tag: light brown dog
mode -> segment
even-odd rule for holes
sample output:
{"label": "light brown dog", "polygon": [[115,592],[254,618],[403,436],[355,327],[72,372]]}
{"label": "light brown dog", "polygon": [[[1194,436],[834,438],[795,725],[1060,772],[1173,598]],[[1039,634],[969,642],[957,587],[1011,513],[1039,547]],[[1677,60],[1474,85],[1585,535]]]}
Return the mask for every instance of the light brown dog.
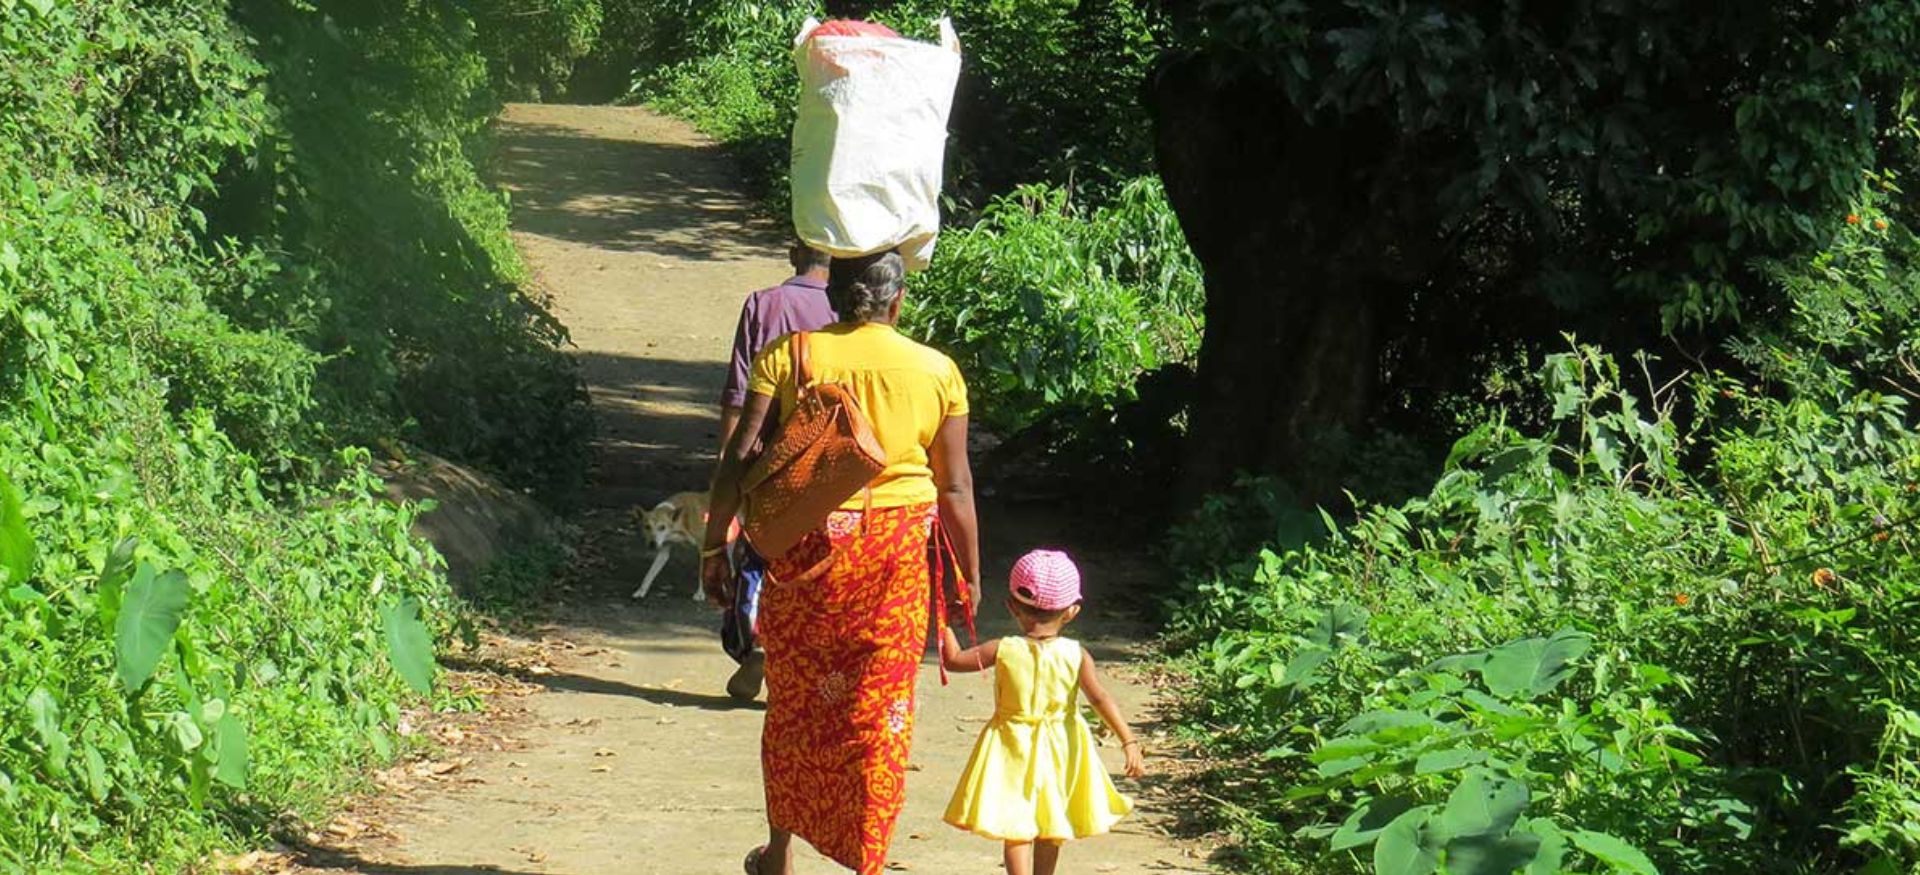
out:
{"label": "light brown dog", "polygon": [[[642,582],[632,595],[633,599],[645,599],[655,580],[670,559],[670,545],[677,543],[686,545],[698,552],[705,534],[709,498],[705,492],[682,492],[669,497],[651,509],[643,512],[636,508],[635,515],[641,531],[657,552],[654,560]],[[697,601],[705,598],[697,574],[692,597]]]}

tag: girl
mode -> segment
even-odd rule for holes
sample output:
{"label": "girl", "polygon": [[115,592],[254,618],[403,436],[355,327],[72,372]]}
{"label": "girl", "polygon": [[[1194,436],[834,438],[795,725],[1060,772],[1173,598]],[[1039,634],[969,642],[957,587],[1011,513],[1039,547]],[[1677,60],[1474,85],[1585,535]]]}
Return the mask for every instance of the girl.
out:
{"label": "girl", "polygon": [[1076,641],[1061,636],[1062,629],[1080,614],[1080,572],[1063,552],[1039,550],[1020,558],[1010,576],[1008,607],[1023,633],[962,650],[953,630],[943,629],[942,660],[948,672],[965,673],[995,668],[996,713],[984,729],[943,818],[952,825],[1004,843],[1007,875],[1053,875],[1064,841],[1105,833],[1133,808],[1132,802],[1118,792],[1100,759],[1078,702],[1081,694],[1122,741],[1129,778],[1143,774],[1141,746],[1099,680],[1093,660]]}

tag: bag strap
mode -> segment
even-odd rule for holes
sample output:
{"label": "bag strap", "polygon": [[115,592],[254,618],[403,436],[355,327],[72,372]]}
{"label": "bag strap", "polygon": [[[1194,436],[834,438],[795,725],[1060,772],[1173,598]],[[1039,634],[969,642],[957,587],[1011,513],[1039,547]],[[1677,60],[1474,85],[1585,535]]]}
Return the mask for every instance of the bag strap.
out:
{"label": "bag strap", "polygon": [[796,394],[814,385],[814,379],[810,354],[809,332],[793,332],[789,341],[790,352],[796,380]]}
{"label": "bag strap", "polygon": [[[952,543],[944,525],[936,513],[933,525],[934,551],[932,558],[933,570],[933,595],[939,630],[943,630],[949,627],[946,592],[946,567],[951,563],[954,573],[956,599],[966,611],[964,615],[969,647],[977,645],[978,641],[974,610],[971,604],[971,593]],[[939,674],[942,685],[948,685],[949,680],[943,655],[939,668]]]}

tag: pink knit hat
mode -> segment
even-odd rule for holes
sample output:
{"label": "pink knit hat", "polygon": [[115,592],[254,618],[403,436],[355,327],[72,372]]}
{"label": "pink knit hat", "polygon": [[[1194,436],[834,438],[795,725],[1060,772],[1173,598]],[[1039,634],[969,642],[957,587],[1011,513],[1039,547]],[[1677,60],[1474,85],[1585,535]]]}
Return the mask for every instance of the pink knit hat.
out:
{"label": "pink knit hat", "polygon": [[1063,552],[1052,550],[1035,550],[1023,556],[1015,564],[1009,577],[1009,587],[1012,597],[1017,601],[1043,611],[1061,610],[1077,604],[1082,600],[1080,573],[1071,559]]}

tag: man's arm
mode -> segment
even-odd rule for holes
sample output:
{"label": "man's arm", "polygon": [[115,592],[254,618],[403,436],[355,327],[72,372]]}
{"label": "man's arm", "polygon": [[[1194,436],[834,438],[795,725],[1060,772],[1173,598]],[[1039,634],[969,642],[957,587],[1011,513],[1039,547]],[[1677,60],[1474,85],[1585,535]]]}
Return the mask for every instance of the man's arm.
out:
{"label": "man's arm", "polygon": [[746,386],[755,351],[751,346],[758,320],[757,294],[749,296],[743,304],[737,324],[731,352],[728,375],[720,399],[721,413],[720,446],[722,450],[729,446],[734,432],[737,428],[747,399]]}

